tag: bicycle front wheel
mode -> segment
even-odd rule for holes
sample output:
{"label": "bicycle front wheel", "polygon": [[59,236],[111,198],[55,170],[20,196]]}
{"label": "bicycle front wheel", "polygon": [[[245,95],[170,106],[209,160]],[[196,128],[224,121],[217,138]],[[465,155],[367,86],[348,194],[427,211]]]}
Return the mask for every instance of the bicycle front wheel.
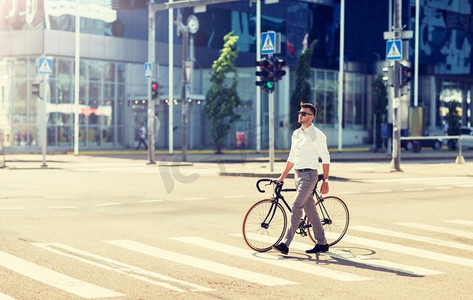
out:
{"label": "bicycle front wheel", "polygon": [[[316,205],[320,220],[323,226],[326,238],[329,246],[333,246],[341,240],[345,234],[348,228],[349,224],[349,213],[348,208],[344,202],[340,198],[333,196],[329,196],[324,198],[320,201]],[[317,243],[313,230],[312,225],[308,231],[310,239],[315,243]]]}
{"label": "bicycle front wheel", "polygon": [[286,213],[280,203],[271,199],[265,199],[257,202],[249,209],[244,218],[242,228],[243,237],[246,244],[252,249],[259,252],[265,252],[271,249],[273,245],[278,244],[282,239],[286,229],[287,223]]}

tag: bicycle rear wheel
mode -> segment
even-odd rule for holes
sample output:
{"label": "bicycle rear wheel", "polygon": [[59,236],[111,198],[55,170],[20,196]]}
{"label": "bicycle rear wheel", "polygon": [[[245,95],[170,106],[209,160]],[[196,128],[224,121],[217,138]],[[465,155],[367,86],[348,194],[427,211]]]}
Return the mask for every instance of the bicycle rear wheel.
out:
{"label": "bicycle rear wheel", "polygon": [[[333,196],[329,196],[324,198],[316,205],[319,216],[324,229],[325,235],[329,246],[333,246],[341,240],[345,234],[348,228],[349,224],[349,213],[348,208],[344,202],[340,198]],[[313,230],[312,226],[310,226],[308,231],[310,239],[315,243],[317,243]]]}
{"label": "bicycle rear wheel", "polygon": [[286,213],[281,204],[271,199],[265,199],[257,202],[249,209],[244,218],[242,228],[243,237],[246,244],[252,249],[259,252],[265,252],[271,249],[273,245],[277,244],[281,241],[286,230],[287,222]]}

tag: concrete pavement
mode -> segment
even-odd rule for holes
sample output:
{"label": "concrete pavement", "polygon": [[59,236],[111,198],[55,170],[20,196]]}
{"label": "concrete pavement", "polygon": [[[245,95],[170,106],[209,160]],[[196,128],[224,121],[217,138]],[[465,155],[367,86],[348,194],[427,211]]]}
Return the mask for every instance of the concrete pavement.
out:
{"label": "concrete pavement", "polygon": [[[90,165],[96,163],[100,165],[109,164],[124,168],[136,165],[141,166],[141,161],[150,167],[181,167],[191,171],[206,169],[222,176],[241,176],[265,178],[277,178],[284,168],[288,153],[283,151],[275,152],[275,160],[272,171],[268,159],[268,152],[258,153],[251,151],[227,151],[217,156],[211,151],[188,151],[187,162],[183,162],[181,153],[177,152],[172,155],[157,151],[155,155],[156,165],[148,164],[147,153],[143,151],[133,152],[118,151],[100,152],[88,152],[84,151],[78,156],[64,154],[46,155],[46,162],[49,169],[75,169],[84,164]],[[376,153],[363,149],[349,149],[339,152],[335,150],[331,150],[331,180],[353,180],[389,178],[408,176],[426,176],[430,177],[453,176],[473,176],[473,150],[463,152],[465,163],[461,164],[454,163],[458,156],[458,152],[445,150],[436,151],[432,150],[424,150],[418,153],[402,151],[401,156],[401,166],[402,172],[393,172],[390,162],[392,157],[385,153]],[[6,159],[6,166],[0,170],[0,174],[8,170],[41,169],[42,155],[38,154],[7,154]],[[3,162],[0,158],[0,167]]]}

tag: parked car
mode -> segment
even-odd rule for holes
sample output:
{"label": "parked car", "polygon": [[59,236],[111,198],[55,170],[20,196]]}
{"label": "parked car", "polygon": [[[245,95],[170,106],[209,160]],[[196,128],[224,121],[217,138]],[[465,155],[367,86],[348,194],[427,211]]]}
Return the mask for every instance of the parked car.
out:
{"label": "parked car", "polygon": [[419,151],[423,148],[427,148],[428,147],[437,150],[441,149],[442,145],[442,141],[440,139],[436,138],[431,138],[433,139],[425,139],[405,140],[401,140],[401,147],[409,151]]}

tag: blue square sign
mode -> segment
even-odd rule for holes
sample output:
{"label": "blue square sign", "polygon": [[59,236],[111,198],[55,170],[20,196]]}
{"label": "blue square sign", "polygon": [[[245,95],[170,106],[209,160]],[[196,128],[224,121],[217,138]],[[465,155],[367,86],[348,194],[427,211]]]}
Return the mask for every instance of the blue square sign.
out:
{"label": "blue square sign", "polygon": [[38,74],[52,74],[52,59],[50,58],[40,57],[38,60]]}
{"label": "blue square sign", "polygon": [[402,41],[400,40],[391,40],[386,42],[386,60],[391,61],[397,60],[401,60],[402,58]]}
{"label": "blue square sign", "polygon": [[262,55],[269,54],[274,54],[276,51],[275,41],[276,39],[276,33],[272,31],[267,32],[261,33],[261,53]]}

